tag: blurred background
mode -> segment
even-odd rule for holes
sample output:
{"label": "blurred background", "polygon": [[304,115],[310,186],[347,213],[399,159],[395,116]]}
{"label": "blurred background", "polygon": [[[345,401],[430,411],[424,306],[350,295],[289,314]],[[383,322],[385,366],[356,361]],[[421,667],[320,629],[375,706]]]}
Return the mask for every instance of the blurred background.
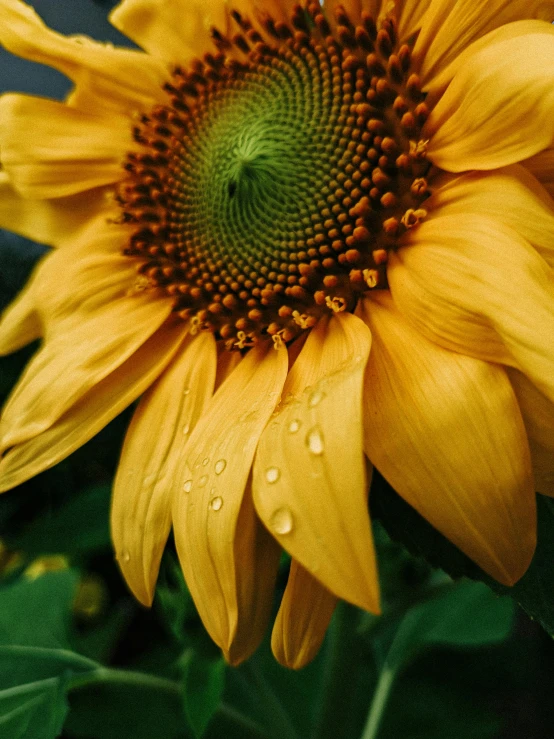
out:
{"label": "blurred background", "polygon": [[[318,659],[299,673],[286,670],[273,661],[267,641],[254,657],[238,668],[228,668],[202,627],[179,570],[171,542],[164,559],[153,609],[142,608],[127,591],[114,561],[108,527],[110,489],[123,437],[131,412],[130,408],[69,459],[0,497],[0,739],[186,739],[193,737],[244,739],[548,739],[554,738],[554,650],[551,638],[507,597],[494,594],[484,584],[465,579],[456,582],[394,542],[379,521],[374,525],[384,599],[383,616],[378,618],[342,604],[338,609]],[[32,4],[50,26],[66,34],[84,34],[120,45],[128,43],[105,19],[114,2],[87,0],[35,0]],[[47,248],[6,232],[0,232],[0,310],[14,298]],[[0,91],[19,91],[62,99],[69,88],[67,80],[56,72],[15,58],[0,49]],[[37,345],[0,360],[0,404],[4,401]],[[275,608],[286,583],[288,562],[283,557]],[[379,494],[376,489],[375,517],[380,518]]]}

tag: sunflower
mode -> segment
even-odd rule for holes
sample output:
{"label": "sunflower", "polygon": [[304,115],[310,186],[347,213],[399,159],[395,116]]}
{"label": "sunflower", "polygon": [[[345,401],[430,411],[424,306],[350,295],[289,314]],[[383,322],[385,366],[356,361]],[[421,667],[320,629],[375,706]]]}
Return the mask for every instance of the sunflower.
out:
{"label": "sunflower", "polygon": [[142,604],[151,604],[161,557],[172,526],[184,576],[205,626],[232,664],[253,653],[267,628],[281,549],[291,554],[290,574],[273,629],[272,649],[281,663],[298,668],[315,656],[339,597],[377,614],[380,593],[366,496],[374,466],[418,512],[500,583],[513,584],[526,571],[536,542],[535,490],[554,495],[554,114],[554,3],[529,0],[354,0],[301,3],[273,0],[260,8],[246,0],[125,0],[111,13],[111,22],[141,48],[136,51],[54,33],[20,0],[0,0],[0,44],[17,55],[58,68],[75,83],[65,103],[14,93],[0,98],[0,225],[57,248],[46,257],[0,323],[0,352],[10,353],[39,337],[43,341],[3,409],[0,431],[0,488],[5,491],[62,460],[138,398],[115,479],[111,519],[115,552],[126,582]]}

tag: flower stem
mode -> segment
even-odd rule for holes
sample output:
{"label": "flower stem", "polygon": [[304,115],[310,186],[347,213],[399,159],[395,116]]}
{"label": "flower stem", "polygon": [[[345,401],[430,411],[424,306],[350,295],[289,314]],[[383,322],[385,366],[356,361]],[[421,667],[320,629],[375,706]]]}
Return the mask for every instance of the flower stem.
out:
{"label": "flower stem", "polygon": [[378,680],[369,711],[367,721],[362,734],[361,739],[376,739],[384,712],[397,672],[386,664],[385,664]]}
{"label": "flower stem", "polygon": [[178,682],[146,673],[110,668],[101,667],[99,668],[73,677],[69,682],[68,689],[70,690],[77,689],[91,685],[102,684],[116,684],[140,687],[171,694],[177,698],[181,696],[181,687]]}

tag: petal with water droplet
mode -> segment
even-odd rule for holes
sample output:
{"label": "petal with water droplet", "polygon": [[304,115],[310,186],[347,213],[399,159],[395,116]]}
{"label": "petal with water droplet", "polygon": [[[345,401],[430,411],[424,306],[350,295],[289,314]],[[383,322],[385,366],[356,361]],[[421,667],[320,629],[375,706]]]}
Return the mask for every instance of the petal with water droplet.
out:
{"label": "petal with water droplet", "polygon": [[[362,393],[364,370],[370,348],[371,336],[363,322],[352,314],[342,314],[329,319],[323,319],[311,332],[288,376],[278,414],[264,432],[259,444],[254,467],[253,487],[256,509],[267,527],[292,556],[336,595],[369,610],[378,611],[379,605],[377,572],[367,505],[367,484],[362,443]],[[276,511],[290,511],[292,527],[275,526]],[[266,470],[272,467],[280,468],[280,478],[274,482],[267,481]],[[299,420],[307,433],[291,433],[291,424],[296,430]],[[317,403],[310,402],[315,393],[319,393]]]}
{"label": "petal with water droplet", "polygon": [[[279,549],[255,515],[248,483],[252,461],[259,438],[270,417],[285,380],[288,364],[286,347],[276,350],[269,342],[249,351],[215,393],[201,420],[193,432],[183,454],[186,466],[186,478],[193,479],[193,490],[190,496],[175,497],[173,511],[174,532],[177,550],[186,581],[204,624],[214,640],[222,649],[230,662],[236,663],[248,657],[258,645],[263,635],[272,604],[274,582],[278,565]],[[198,488],[199,481],[209,467],[202,467],[201,462],[205,457],[226,462],[224,478],[212,478],[225,501],[215,512],[209,484]]]}
{"label": "petal with water droplet", "polygon": [[[211,395],[215,377],[215,343],[211,335],[203,333],[189,340],[158,381],[142,397],[127,433],[115,481],[111,515],[112,535],[117,551],[123,549],[130,552],[130,560],[118,562],[129,586],[137,598],[146,605],[150,605],[160,562],[171,524],[171,498],[173,489],[179,497],[192,491],[192,475],[185,477],[179,470],[183,440],[181,429],[185,423],[191,427],[195,425]],[[185,395],[176,390],[184,385],[192,388],[191,393]]]}

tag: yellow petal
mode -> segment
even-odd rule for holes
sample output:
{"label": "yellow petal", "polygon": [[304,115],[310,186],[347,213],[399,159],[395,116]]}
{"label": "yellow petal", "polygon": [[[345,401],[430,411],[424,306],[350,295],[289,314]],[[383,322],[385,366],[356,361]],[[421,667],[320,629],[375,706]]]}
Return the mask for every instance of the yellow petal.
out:
{"label": "yellow petal", "polygon": [[367,367],[364,396],[365,444],[367,455],[397,492],[434,526],[491,575],[504,584],[514,584],[527,569],[535,548],[535,501],[529,450],[524,426],[512,388],[504,370],[497,366],[447,351],[429,342],[408,324],[396,309],[387,293],[383,293],[377,300],[365,299],[362,306],[363,314],[371,329],[374,342]]}
{"label": "yellow petal", "polygon": [[543,184],[543,185],[554,199],[554,147],[539,153],[521,163]]}
{"label": "yellow petal", "polygon": [[215,383],[215,389],[218,389],[220,386],[235,369],[242,359],[241,354],[237,351],[227,351],[224,347],[220,347],[218,352],[217,367]]}
{"label": "yellow petal", "polygon": [[48,29],[30,6],[18,0],[2,0],[0,7],[0,45],[18,56],[53,67],[74,81],[78,87],[71,97],[72,103],[92,112],[99,112],[108,108],[125,110],[151,107],[154,102],[162,99],[161,88],[167,78],[167,68],[161,61],[137,51],[126,49],[118,49],[109,44],[99,43],[83,37],[65,36]]}
{"label": "yellow petal", "polygon": [[492,172],[471,172],[458,175],[442,174],[433,181],[433,196],[424,203],[430,218],[456,214],[461,216],[471,213],[487,215],[509,226],[531,243],[550,265],[554,267],[554,202],[538,181],[522,165],[512,165]]}
{"label": "yellow petal", "polygon": [[176,546],[185,578],[204,624],[212,637],[233,663],[245,658],[257,647],[262,636],[271,603],[274,578],[278,564],[278,550],[256,519],[249,492],[245,491],[257,443],[281,393],[287,370],[287,354],[284,346],[277,350],[265,343],[251,350],[218,389],[192,434],[183,454],[183,465],[179,474],[175,476],[173,518]]}
{"label": "yellow petal", "polygon": [[88,441],[149,387],[161,373],[179,347],[183,339],[183,326],[179,324],[156,333],[130,358],[86,394],[51,426],[41,433],[6,452],[0,462],[0,491],[8,490],[59,462]]}
{"label": "yellow petal", "polygon": [[131,292],[136,281],[136,268],[128,258],[119,253],[127,237],[127,231],[123,228],[107,222],[108,211],[76,227],[73,237],[67,241],[64,237],[60,242],[61,249],[49,253],[39,262],[25,288],[2,315],[0,322],[0,355],[11,353],[44,333],[49,337],[65,333],[70,323],[80,323],[84,314],[92,314],[100,307]]}
{"label": "yellow petal", "polygon": [[51,246],[57,246],[74,237],[83,224],[96,217],[105,209],[106,192],[103,188],[76,195],[49,201],[25,199],[14,189],[6,172],[0,172],[0,227],[12,231],[32,240]]}
{"label": "yellow petal", "polygon": [[166,300],[153,300],[149,294],[114,296],[91,312],[76,306],[76,315],[63,324],[63,329],[51,336],[47,336],[42,346],[29,363],[3,409],[0,425],[0,452],[14,445],[28,440],[50,427],[78,401],[125,362],[159,329],[171,312],[171,303]]}
{"label": "yellow petal", "polygon": [[[544,16],[545,0],[487,0],[487,2],[475,2],[471,0],[431,0],[414,48],[414,58],[420,61],[420,74],[423,82],[426,86],[466,49],[475,41],[480,39],[490,32],[506,24],[526,19],[542,18],[542,20],[553,20]],[[528,28],[532,31],[534,24],[528,24]]]}
{"label": "yellow petal", "polygon": [[114,484],[111,514],[112,537],[119,565],[129,586],[139,601],[146,605],[151,605],[161,558],[171,526],[171,496],[173,484],[185,444],[213,393],[216,363],[215,342],[212,333],[201,333],[186,342],[160,377],[143,396],[135,412],[126,436]]}
{"label": "yellow petal", "polygon": [[118,181],[123,177],[122,163],[126,153],[133,147],[130,124],[127,119],[117,116],[98,115],[77,110],[62,103],[26,95],[8,94],[0,97],[0,143],[2,150],[2,165],[9,176],[12,184],[23,196],[38,199],[63,197]]}
{"label": "yellow petal", "polygon": [[517,367],[527,375],[547,397],[554,399],[554,279],[552,270],[534,249],[512,229],[485,216],[468,214],[438,217],[423,224],[410,235],[410,245],[399,250],[390,260],[388,275],[392,294],[401,312],[424,334],[448,348],[483,359]]}
{"label": "yellow petal", "polygon": [[[521,20],[508,23],[492,30],[471,43],[459,54],[451,59],[449,63],[443,66],[438,65],[426,76],[423,87],[428,96],[427,101],[431,108],[445,91],[457,72],[465,67],[478,52],[493,46],[499,41],[506,41],[510,39],[523,37],[536,33],[550,33],[549,25],[542,20]],[[414,64],[423,62],[421,52]]]}
{"label": "yellow petal", "polygon": [[43,328],[37,306],[35,291],[32,287],[28,285],[1,315],[0,322],[0,356],[6,355],[16,351],[42,336]]}
{"label": "yellow petal", "polygon": [[316,655],[322,643],[338,599],[319,583],[313,576],[293,559],[286,587],[274,625],[271,642],[273,654],[280,663],[288,668],[299,669],[308,664]]}
{"label": "yellow petal", "polygon": [[183,64],[194,55],[203,55],[211,46],[210,27],[218,24],[225,3],[212,0],[207,3],[200,3],[195,0],[124,0],[111,13],[110,20],[113,25],[147,52],[175,64]]}
{"label": "yellow petal", "polygon": [[466,64],[458,70],[446,91],[432,111],[423,131],[423,137],[429,139],[428,154],[434,164],[448,171],[457,172],[472,169],[492,169],[508,165],[529,157],[554,143],[554,125],[552,115],[554,104],[554,27],[544,23],[546,31],[497,41],[480,49],[469,57]]}
{"label": "yellow petal", "polygon": [[405,42],[420,31],[425,15],[430,4],[430,0],[396,0],[396,13],[399,41],[401,44]]}
{"label": "yellow petal", "polygon": [[364,367],[369,353],[371,337],[364,323],[351,314],[342,314],[331,319],[322,319],[310,334],[289,374],[283,393],[284,401],[262,436],[254,465],[253,488],[256,508],[265,525],[291,555],[335,595],[370,611],[378,611],[379,596],[375,559],[367,505],[367,484],[362,446],[361,399]]}
{"label": "yellow petal", "polygon": [[549,495],[554,496],[554,403],[548,399],[522,374],[516,370],[507,370],[523,417],[529,439],[535,479],[535,487],[538,492]]}

